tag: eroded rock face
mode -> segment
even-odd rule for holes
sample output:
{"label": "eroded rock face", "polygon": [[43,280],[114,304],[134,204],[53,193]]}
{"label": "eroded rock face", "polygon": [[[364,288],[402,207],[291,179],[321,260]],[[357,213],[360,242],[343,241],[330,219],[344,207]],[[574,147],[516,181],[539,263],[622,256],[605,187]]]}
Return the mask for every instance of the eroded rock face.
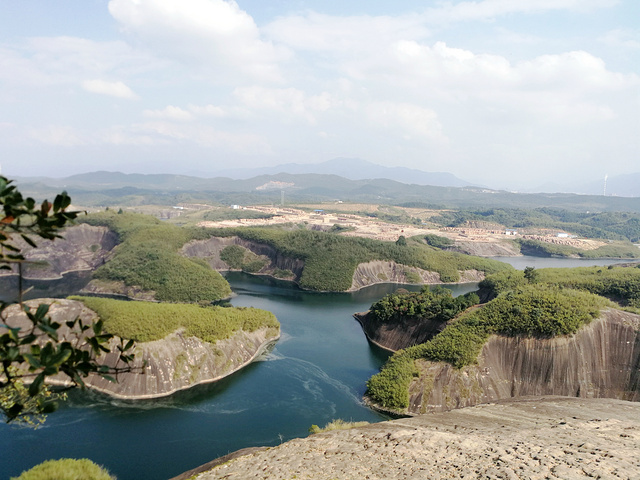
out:
{"label": "eroded rock face", "polygon": [[[60,279],[65,272],[88,270],[93,270],[103,264],[111,251],[117,245],[117,235],[105,227],[99,227],[81,224],[73,227],[66,228],[62,234],[63,238],[52,240],[34,239],[38,247],[34,249],[24,242],[18,242],[20,247],[28,262],[24,267],[24,277],[31,279]],[[16,274],[16,270],[9,273]],[[8,271],[0,271],[1,274]]]}
{"label": "eroded rock face", "polygon": [[[135,359],[133,364],[134,372],[119,374],[117,383],[110,382],[99,376],[90,376],[85,381],[88,387],[118,398],[135,399],[155,398],[169,395],[177,391],[189,388],[202,383],[214,382],[238,370],[252,362],[278,340],[280,334],[279,329],[266,328],[251,332],[238,331],[230,338],[211,344],[194,337],[187,337],[179,330],[161,340],[136,344],[134,349]],[[79,317],[87,324],[97,320],[97,314],[78,301],[58,299],[41,299],[28,302],[29,306],[44,303],[51,303],[49,312],[52,319],[63,324],[65,320]],[[101,363],[115,367],[118,355],[112,353],[100,358]],[[16,315],[26,326],[27,320],[16,305],[11,307],[10,315]],[[68,335],[69,331],[64,325],[59,332],[62,339]],[[53,378],[52,383],[65,384],[66,378]],[[114,339],[110,347],[113,351],[118,342]]]}
{"label": "eroded rock face", "polygon": [[[422,284],[443,284],[439,273],[425,270],[415,267],[406,266],[392,261],[382,261],[378,260],[365,263],[359,264],[354,272],[352,284],[348,291],[355,291],[367,286],[379,283],[414,283],[408,279],[409,275],[417,276]],[[469,270],[467,271],[459,271],[460,279],[458,283],[463,283],[478,282],[484,279],[484,273],[476,270]]]}
{"label": "eroded rock face", "polygon": [[389,324],[374,322],[367,312],[354,314],[354,318],[361,324],[363,330],[369,341],[386,350],[394,352],[398,350],[423,343],[429,340],[442,331],[445,327],[447,322],[443,322],[428,320],[410,318],[399,323]]}
{"label": "eroded rock face", "polygon": [[421,375],[410,385],[410,401],[409,412],[415,414],[449,410],[514,397],[530,395],[561,395],[590,398],[603,397],[640,401],[640,316],[608,308],[601,316],[572,336],[547,339],[516,337],[492,336],[484,346],[478,359],[478,364],[458,370],[448,364],[423,361],[417,362]]}

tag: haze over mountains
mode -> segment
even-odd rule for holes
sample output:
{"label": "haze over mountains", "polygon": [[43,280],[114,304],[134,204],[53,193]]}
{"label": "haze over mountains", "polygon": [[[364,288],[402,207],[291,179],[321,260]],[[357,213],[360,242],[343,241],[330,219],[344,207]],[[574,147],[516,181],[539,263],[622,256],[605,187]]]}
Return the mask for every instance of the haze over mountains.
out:
{"label": "haze over mountains", "polygon": [[[50,187],[108,189],[131,187],[143,189],[213,191],[250,191],[270,182],[296,183],[296,190],[313,188],[313,192],[340,198],[339,192],[350,192],[355,188],[375,194],[375,188],[366,187],[364,184],[385,185],[385,189],[403,189],[402,185],[473,189],[503,191],[511,189],[498,189],[492,186],[478,185],[447,172],[429,172],[403,167],[387,167],[358,158],[336,158],[325,162],[310,164],[291,163],[268,167],[244,168],[220,170],[215,177],[166,174],[128,174],[104,171],[73,175],[65,178],[25,177],[20,179],[21,183],[40,183]],[[520,189],[521,193],[576,194],[615,197],[640,197],[640,172],[608,178],[605,187],[604,178],[581,184],[572,184],[568,181],[565,185],[551,183],[535,188]],[[282,189],[275,183],[272,188]]]}

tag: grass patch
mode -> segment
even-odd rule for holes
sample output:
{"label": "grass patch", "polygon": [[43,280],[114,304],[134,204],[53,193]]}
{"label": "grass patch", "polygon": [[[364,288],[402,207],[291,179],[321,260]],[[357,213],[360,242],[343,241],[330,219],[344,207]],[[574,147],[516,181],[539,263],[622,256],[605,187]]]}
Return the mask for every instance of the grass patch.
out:
{"label": "grass patch", "polygon": [[82,301],[88,308],[96,312],[104,322],[104,327],[107,332],[126,339],[132,339],[138,342],[147,342],[161,339],[183,327],[187,336],[194,336],[211,343],[228,338],[236,331],[241,330],[250,332],[264,327],[279,329],[279,323],[271,312],[253,308],[229,308],[214,306],[201,306],[190,304],[173,304],[115,300],[106,298],[73,296],[69,299]]}
{"label": "grass patch", "polygon": [[337,430],[345,430],[365,426],[370,423],[365,421],[357,422],[348,422],[341,419],[336,419],[328,423],[322,428],[314,424],[309,429],[309,433],[314,434],[330,431]]}
{"label": "grass patch", "polygon": [[24,472],[18,477],[12,477],[12,480],[116,480],[116,477],[110,475],[107,470],[88,459],[60,459],[58,460],[49,460],[35,466],[29,470]]}

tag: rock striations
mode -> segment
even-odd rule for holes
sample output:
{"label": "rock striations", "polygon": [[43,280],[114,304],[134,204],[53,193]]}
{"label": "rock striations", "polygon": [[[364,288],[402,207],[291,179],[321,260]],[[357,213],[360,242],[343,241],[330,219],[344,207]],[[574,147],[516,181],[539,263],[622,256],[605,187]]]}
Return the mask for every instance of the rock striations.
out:
{"label": "rock striations", "polygon": [[237,452],[177,477],[172,480],[257,479],[341,480],[359,479],[380,480],[419,479],[583,479],[590,478],[613,479],[638,479],[640,470],[640,404],[610,399],[581,399],[561,397],[543,397],[520,399],[375,424],[348,430],[326,432],[290,441],[272,448]]}

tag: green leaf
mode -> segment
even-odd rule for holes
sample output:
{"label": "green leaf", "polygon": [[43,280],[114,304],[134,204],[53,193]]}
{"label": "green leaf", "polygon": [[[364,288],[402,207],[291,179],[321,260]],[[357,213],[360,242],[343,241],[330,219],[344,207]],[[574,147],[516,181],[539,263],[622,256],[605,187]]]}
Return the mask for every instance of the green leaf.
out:
{"label": "green leaf", "polygon": [[29,387],[29,395],[33,397],[34,397],[41,391],[44,382],[45,376],[44,372],[36,376],[34,380]]}

